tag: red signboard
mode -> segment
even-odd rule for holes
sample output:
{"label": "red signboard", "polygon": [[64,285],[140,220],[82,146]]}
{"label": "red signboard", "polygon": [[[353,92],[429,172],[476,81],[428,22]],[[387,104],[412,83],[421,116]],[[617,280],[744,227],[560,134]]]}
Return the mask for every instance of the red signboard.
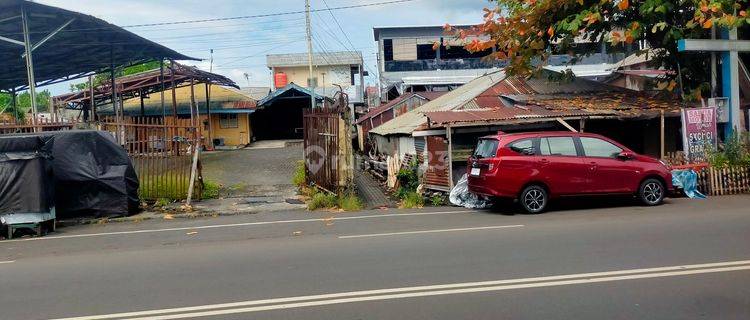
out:
{"label": "red signboard", "polygon": [[687,158],[691,163],[698,162],[702,162],[706,160],[706,151],[716,147],[717,139],[717,135],[716,108],[710,107],[705,108],[696,108],[682,109],[682,122],[683,146]]}

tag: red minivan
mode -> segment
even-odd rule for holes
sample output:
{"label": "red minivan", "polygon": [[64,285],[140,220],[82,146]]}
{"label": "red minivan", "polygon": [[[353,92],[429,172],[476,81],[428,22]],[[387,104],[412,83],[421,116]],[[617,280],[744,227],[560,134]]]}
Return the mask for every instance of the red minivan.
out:
{"label": "red minivan", "polygon": [[661,204],[665,196],[673,191],[670,168],[664,163],[654,158],[637,154],[617,142],[597,134],[566,132],[531,132],[508,134],[504,133],[480,138],[475,151],[468,161],[468,187],[471,192],[490,197],[517,199],[523,208],[530,213],[539,213],[545,210],[550,199],[562,196],[620,194],[634,194],[646,205],[651,206]]}

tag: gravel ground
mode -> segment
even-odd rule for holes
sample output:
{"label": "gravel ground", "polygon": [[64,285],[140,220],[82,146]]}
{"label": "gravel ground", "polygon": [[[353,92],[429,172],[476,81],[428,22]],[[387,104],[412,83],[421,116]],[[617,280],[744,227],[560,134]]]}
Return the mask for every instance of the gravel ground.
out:
{"label": "gravel ground", "polygon": [[204,153],[202,159],[204,180],[221,184],[223,187],[221,193],[221,197],[238,197],[253,196],[257,197],[270,196],[280,197],[293,196],[295,192],[295,188],[291,182],[297,161],[302,160],[302,147],[298,145],[289,147],[264,149],[245,149]]}

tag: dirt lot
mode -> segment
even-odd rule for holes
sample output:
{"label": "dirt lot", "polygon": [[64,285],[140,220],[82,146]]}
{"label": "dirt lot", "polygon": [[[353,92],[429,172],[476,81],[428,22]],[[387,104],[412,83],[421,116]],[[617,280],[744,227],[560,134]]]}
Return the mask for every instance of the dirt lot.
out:
{"label": "dirt lot", "polygon": [[254,149],[245,149],[205,153],[202,158],[204,180],[222,184],[221,197],[285,197],[295,194],[295,188],[291,182],[297,161],[302,160],[302,147],[298,145],[280,148]]}

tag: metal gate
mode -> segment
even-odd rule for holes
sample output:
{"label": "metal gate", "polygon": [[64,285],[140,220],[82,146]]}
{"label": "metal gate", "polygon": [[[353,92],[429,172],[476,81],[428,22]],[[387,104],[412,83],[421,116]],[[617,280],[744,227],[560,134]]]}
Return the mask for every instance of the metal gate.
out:
{"label": "metal gate", "polygon": [[330,109],[303,110],[304,151],[305,165],[308,181],[328,190],[338,190],[340,178],[338,168],[338,160],[340,140],[340,127],[345,125],[338,110]]}
{"label": "metal gate", "polygon": [[[187,198],[191,176],[193,153],[200,144],[198,128],[192,124],[190,119],[180,119],[157,117],[129,117],[123,122],[115,122],[108,118],[102,119],[100,129],[111,132],[128,153],[138,175],[140,184],[139,193],[140,199],[151,200],[165,198],[178,200]],[[196,183],[196,190],[199,200],[201,183]],[[200,172],[196,175],[200,181]]]}

